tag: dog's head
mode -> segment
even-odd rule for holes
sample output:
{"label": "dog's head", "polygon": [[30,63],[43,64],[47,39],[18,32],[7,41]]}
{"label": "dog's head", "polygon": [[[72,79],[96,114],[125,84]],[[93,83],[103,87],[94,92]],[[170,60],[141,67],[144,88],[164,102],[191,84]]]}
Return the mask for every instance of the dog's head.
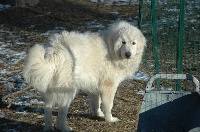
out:
{"label": "dog's head", "polygon": [[135,57],[135,56],[143,53],[143,50],[146,44],[146,40],[145,38],[139,29],[132,25],[124,21],[122,21],[112,25],[109,29],[107,39],[107,41],[111,56],[116,60],[129,59],[131,59]]}

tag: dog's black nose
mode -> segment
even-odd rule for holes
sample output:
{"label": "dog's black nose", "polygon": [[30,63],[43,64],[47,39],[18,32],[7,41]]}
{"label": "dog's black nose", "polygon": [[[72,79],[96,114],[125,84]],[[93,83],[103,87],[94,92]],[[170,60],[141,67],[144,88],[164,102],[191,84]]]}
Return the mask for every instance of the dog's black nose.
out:
{"label": "dog's black nose", "polygon": [[130,52],[126,52],[125,54],[126,58],[130,58],[131,54]]}

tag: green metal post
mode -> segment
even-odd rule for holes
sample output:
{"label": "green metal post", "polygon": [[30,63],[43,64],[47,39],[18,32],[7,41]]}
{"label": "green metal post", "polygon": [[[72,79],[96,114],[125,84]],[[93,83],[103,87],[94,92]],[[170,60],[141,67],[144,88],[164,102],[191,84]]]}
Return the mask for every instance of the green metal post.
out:
{"label": "green metal post", "polygon": [[138,23],[138,27],[141,31],[142,29],[142,10],[143,4],[143,0],[139,0],[139,16],[138,20],[139,18]]}
{"label": "green metal post", "polygon": [[[180,0],[180,13],[179,28],[179,41],[178,45],[177,58],[177,73],[180,74],[182,73],[182,57],[183,45],[184,29],[184,6],[185,2],[184,0]],[[181,80],[178,80],[177,83],[177,90],[180,91],[181,89]]]}
{"label": "green metal post", "polygon": [[[157,32],[157,28],[156,15],[155,4],[155,0],[151,0],[151,9],[152,17],[153,31],[153,35],[154,49],[155,64],[156,72],[156,74],[159,74],[159,62],[158,47]],[[160,86],[160,79],[157,79],[156,82],[157,88],[161,87]]]}

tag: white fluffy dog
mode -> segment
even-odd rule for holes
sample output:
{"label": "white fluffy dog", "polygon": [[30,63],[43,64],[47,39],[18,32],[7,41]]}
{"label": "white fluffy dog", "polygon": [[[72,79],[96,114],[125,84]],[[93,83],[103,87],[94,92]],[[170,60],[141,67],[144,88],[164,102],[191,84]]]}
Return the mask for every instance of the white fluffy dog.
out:
{"label": "white fluffy dog", "polygon": [[[79,90],[86,91],[88,94],[90,101],[90,105],[94,115],[104,117],[106,121],[111,122],[118,121],[118,118],[112,116],[111,111],[115,94],[119,83],[127,77],[132,76],[137,69],[141,60],[144,48],[146,44],[146,40],[140,30],[125,21],[121,21],[110,26],[109,29],[99,33],[92,33],[88,32],[84,33],[63,31],[62,33],[51,36],[48,43],[44,46],[36,44],[35,46],[30,49],[24,71],[24,76],[27,82],[29,83],[44,96],[44,100],[45,104],[44,108],[45,116],[45,126],[44,131],[48,131],[53,130],[52,121],[52,105],[58,104],[59,108],[58,116],[56,124],[57,128],[63,131],[71,131],[72,129],[66,125],[66,119],[68,110],[71,102]],[[103,112],[99,109],[102,101]]]}

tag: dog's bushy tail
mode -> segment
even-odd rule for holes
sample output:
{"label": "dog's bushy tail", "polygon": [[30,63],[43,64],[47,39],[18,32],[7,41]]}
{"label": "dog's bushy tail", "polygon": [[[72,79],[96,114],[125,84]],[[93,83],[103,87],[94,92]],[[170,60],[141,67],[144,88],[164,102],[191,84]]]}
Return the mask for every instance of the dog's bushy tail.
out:
{"label": "dog's bushy tail", "polygon": [[50,62],[47,60],[45,60],[45,50],[43,46],[37,44],[31,48],[28,54],[24,70],[23,71],[24,77],[27,83],[31,84],[35,89],[42,93],[45,93],[47,90],[49,84],[53,76],[54,70],[54,65]]}

